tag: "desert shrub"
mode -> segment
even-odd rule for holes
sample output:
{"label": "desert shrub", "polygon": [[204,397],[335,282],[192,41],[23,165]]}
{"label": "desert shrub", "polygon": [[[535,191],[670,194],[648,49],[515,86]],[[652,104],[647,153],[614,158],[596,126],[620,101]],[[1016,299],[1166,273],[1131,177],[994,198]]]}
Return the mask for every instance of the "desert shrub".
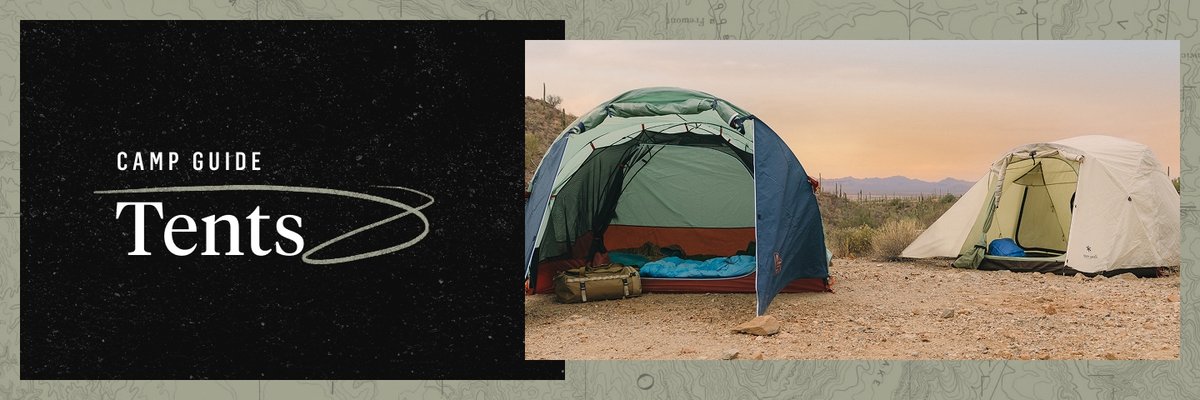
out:
{"label": "desert shrub", "polygon": [[871,251],[872,238],[875,233],[874,229],[866,225],[848,228],[833,228],[826,232],[826,244],[830,251],[837,257],[854,257],[866,255]]}
{"label": "desert shrub", "polygon": [[876,230],[872,238],[871,243],[872,254],[875,258],[883,260],[893,260],[897,259],[902,251],[917,237],[920,232],[921,226],[915,219],[905,218],[896,220],[889,220]]}
{"label": "desert shrub", "polygon": [[545,100],[551,107],[557,107],[561,104],[563,100],[561,96],[555,95],[548,95]]}
{"label": "desert shrub", "polygon": [[918,236],[921,231],[939,218],[959,197],[952,195],[895,199],[855,201],[824,193],[818,197],[825,230],[827,248],[837,257],[869,257],[893,261]]}
{"label": "desert shrub", "polygon": [[866,226],[874,228],[880,225],[880,219],[872,209],[867,207],[862,206],[862,202],[857,203],[849,202],[856,207],[847,210],[844,218],[839,225],[843,227],[857,227]]}

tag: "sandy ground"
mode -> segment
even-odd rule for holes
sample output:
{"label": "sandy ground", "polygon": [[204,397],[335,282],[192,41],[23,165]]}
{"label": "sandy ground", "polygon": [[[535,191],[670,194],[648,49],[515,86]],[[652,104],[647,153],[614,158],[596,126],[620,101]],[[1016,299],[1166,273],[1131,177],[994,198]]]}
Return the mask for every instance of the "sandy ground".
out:
{"label": "sandy ground", "polygon": [[729,332],[731,328],[755,316],[753,294],[646,294],[639,298],[581,304],[558,304],[551,295],[525,296],[526,359],[720,359],[735,351],[738,359],[1125,359],[1178,359],[1180,342],[1179,276],[1130,280],[1115,278],[1086,279],[1033,273],[992,272],[949,268],[945,262],[882,262],[863,260],[835,260],[831,268],[835,293],[779,294],[768,311],[782,322],[782,332],[767,338]]}

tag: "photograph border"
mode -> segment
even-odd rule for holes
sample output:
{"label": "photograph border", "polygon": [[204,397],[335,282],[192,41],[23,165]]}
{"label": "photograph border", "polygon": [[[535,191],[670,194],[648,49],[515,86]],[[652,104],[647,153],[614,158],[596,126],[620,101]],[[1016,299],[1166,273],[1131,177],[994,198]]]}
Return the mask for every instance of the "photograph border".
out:
{"label": "photograph border", "polygon": [[[1144,4],[1107,2],[1029,1],[995,4],[965,1],[904,3],[892,0],[870,0],[851,3],[794,5],[778,0],[731,2],[716,0],[705,2],[630,0],[624,1],[527,2],[504,0],[492,3],[433,1],[272,3],[249,0],[220,0],[212,2],[67,2],[56,4],[20,1],[3,6],[8,17],[0,26],[0,48],[7,56],[0,59],[0,114],[6,116],[0,141],[7,208],[0,211],[0,327],[0,394],[10,397],[59,398],[165,398],[188,399],[241,398],[280,399],[325,398],[469,398],[484,397],[547,398],[773,397],[792,398],[1200,398],[1200,271],[1195,271],[1200,241],[1200,173],[1200,113],[1196,112],[1200,77],[1200,15],[1183,0],[1166,0]],[[568,39],[856,39],[1047,40],[1080,39],[1180,41],[1181,214],[1182,234],[1180,361],[662,361],[567,361],[565,381],[19,381],[19,179],[19,23],[25,19],[565,19]]]}

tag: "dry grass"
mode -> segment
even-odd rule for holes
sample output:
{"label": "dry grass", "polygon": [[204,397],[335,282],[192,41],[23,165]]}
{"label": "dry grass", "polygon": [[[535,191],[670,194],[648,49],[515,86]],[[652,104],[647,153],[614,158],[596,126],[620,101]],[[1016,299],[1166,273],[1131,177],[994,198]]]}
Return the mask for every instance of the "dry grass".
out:
{"label": "dry grass", "polygon": [[957,198],[950,195],[939,197],[857,201],[822,193],[818,198],[825,230],[827,248],[838,258],[855,258],[868,257],[883,260],[895,260],[901,251],[919,235],[920,231],[932,223],[954,204]]}
{"label": "dry grass", "polygon": [[854,227],[827,228],[826,232],[826,241],[827,247],[834,256],[840,258],[853,258],[865,256],[870,254],[875,233],[875,229],[865,225]]}
{"label": "dry grass", "polygon": [[900,219],[898,220],[890,220],[884,223],[875,233],[871,241],[872,251],[874,258],[882,260],[898,260],[900,254],[920,233],[922,226],[914,219]]}

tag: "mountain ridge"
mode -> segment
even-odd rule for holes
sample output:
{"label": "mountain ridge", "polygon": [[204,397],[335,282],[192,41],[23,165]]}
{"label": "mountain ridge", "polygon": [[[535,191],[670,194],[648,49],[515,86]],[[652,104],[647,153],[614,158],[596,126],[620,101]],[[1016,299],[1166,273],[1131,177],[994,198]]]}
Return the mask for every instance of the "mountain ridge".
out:
{"label": "mountain ridge", "polygon": [[830,193],[838,186],[843,193],[857,193],[887,195],[948,194],[962,195],[975,183],[948,177],[937,181],[928,181],[897,175],[886,177],[878,177],[858,178],[851,176],[836,178],[827,178],[822,181],[823,190]]}

